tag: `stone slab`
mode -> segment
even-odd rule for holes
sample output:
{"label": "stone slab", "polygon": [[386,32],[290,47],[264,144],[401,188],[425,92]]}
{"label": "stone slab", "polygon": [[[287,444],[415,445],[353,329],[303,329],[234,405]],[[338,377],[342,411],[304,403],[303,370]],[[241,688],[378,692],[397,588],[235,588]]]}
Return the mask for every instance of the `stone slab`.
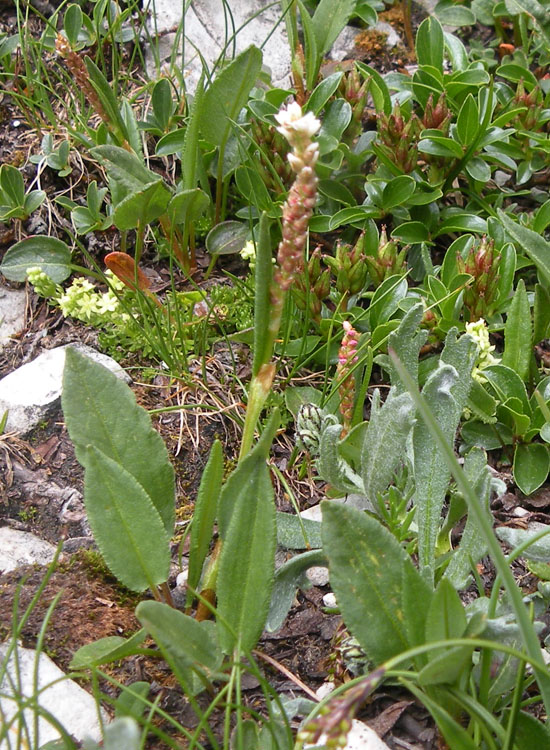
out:
{"label": "stone slab", "polygon": [[25,326],[26,294],[25,290],[13,290],[0,285],[0,352],[8,342],[9,343],[11,336],[22,330]]}
{"label": "stone slab", "polygon": [[[210,71],[226,47],[229,60],[253,44],[263,47],[264,63],[271,71],[273,84],[284,88],[290,84],[290,51],[280,5],[269,0],[234,0],[231,4],[231,16],[224,14],[223,0],[193,0],[187,11],[185,19],[185,52],[184,75],[187,91],[194,91],[202,70],[201,55]],[[150,0],[146,6],[149,14],[148,29],[158,49],[161,69],[170,61],[178,35],[177,28],[181,21],[182,0]],[[147,69],[151,78],[157,77],[156,63],[154,51],[147,44]],[[181,68],[181,37],[174,64]]]}
{"label": "stone slab", "polygon": [[[373,730],[364,723],[358,720],[353,720],[351,729],[347,738],[347,742],[342,748],[342,750],[389,750],[388,745],[381,740],[374,730]],[[305,750],[316,747],[324,746],[325,738],[323,734],[315,745],[305,744]]]}
{"label": "stone slab", "polygon": [[[0,380],[0,416],[8,410],[6,430],[26,434],[38,425],[59,405],[62,389],[62,378],[67,346],[61,346],[44,352],[31,362],[20,367]],[[129,383],[130,378],[115,360],[87,346],[80,344],[71,344],[75,349],[111,370],[120,378]]]}
{"label": "stone slab", "polygon": [[5,526],[0,528],[0,573],[7,573],[25,564],[38,564],[42,566],[48,566],[53,559],[56,550],[55,546],[37,537],[31,533],[18,530]]}
{"label": "stone slab", "polygon": [[[38,701],[41,708],[50,713],[78,742],[87,738],[101,740],[101,728],[96,703],[92,696],[72,680],[64,679],[65,675],[46,654],[17,646],[17,663],[12,652],[8,662],[7,673],[0,685],[0,713],[2,717],[4,728],[8,725],[8,739],[0,743],[0,750],[11,750],[16,747],[27,748],[37,748],[48,742],[59,739],[61,735],[55,727],[43,717],[39,718],[37,738],[34,729],[34,713],[31,708],[24,710],[22,719],[14,717],[18,710],[18,701],[13,698],[13,683],[18,685],[18,697],[31,698],[40,690]],[[5,643],[0,645],[0,666],[7,660],[9,645]],[[35,671],[38,659],[37,679],[35,685]],[[102,712],[104,721],[107,716]]]}

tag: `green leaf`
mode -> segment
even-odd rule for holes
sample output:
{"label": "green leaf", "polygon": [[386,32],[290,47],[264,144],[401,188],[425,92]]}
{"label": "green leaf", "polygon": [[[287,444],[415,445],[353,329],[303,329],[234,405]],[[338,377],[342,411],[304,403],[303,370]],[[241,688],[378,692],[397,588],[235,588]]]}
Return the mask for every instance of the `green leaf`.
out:
{"label": "green leaf", "polygon": [[518,248],[530,258],[535,264],[540,275],[546,284],[550,284],[550,243],[534,231],[526,228],[515,222],[507,215],[498,208],[498,216],[504,227]]}
{"label": "green leaf", "polygon": [[418,676],[418,681],[420,685],[425,686],[445,684],[452,684],[456,682],[464,671],[467,665],[471,663],[473,647],[463,646],[459,646],[446,649],[443,653],[439,652],[431,658],[429,662],[420,672]]}
{"label": "green leaf", "polygon": [[521,402],[522,408],[522,412],[527,415],[531,414],[529,402],[524,382],[514,370],[501,364],[495,364],[483,369],[484,378],[488,381],[490,388],[501,402],[505,402],[508,398],[517,398]]}
{"label": "green leaf", "polygon": [[302,0],[296,0],[296,4],[299,10],[303,34],[305,50],[305,60],[306,88],[311,91],[317,83],[319,71],[322,59],[322,55],[318,49],[315,31],[313,26],[312,19]]}
{"label": "green leaf", "polygon": [[129,638],[125,638],[118,636],[112,636],[101,638],[78,649],[75,653],[70,663],[70,669],[77,670],[90,668],[122,659],[139,651],[139,647],[145,639],[146,635],[145,630],[140,630]]}
{"label": "green leaf", "polygon": [[507,426],[501,423],[491,423],[474,420],[465,423],[461,429],[461,436],[467,445],[477,446],[486,450],[494,450],[500,448],[504,445],[512,445],[514,441],[514,437],[511,429]]}
{"label": "green leaf", "polygon": [[[273,489],[264,455],[256,449],[237,467],[240,489],[232,498],[229,521],[225,520],[217,583],[218,609],[221,620],[228,627],[220,626],[220,644],[225,653],[231,653],[236,647],[244,652],[254,648],[262,632],[268,613],[274,573],[274,561],[276,545],[276,521]],[[224,490],[224,501],[228,500],[226,489],[229,479]]]}
{"label": "green leaf", "polygon": [[495,531],[498,538],[513,550],[521,545],[523,546],[532,539],[538,536],[537,540],[525,547],[521,554],[526,559],[542,563],[546,563],[550,562],[550,525],[546,525],[538,522],[530,522],[529,528],[525,529],[502,526],[498,526]]}
{"label": "green leaf", "polygon": [[535,345],[539,343],[548,336],[550,325],[550,294],[545,287],[537,283],[535,286],[535,293],[533,313],[533,344]]}
{"label": "green leaf", "polygon": [[[411,647],[419,646],[425,644],[425,632],[426,620],[433,594],[433,589],[419,573],[416,567],[405,565],[403,569],[402,596],[405,626],[408,640]],[[427,655],[420,655],[414,659],[419,667],[424,665],[427,659]]]}
{"label": "green leaf", "polygon": [[469,176],[473,179],[480,182],[489,182],[491,175],[491,167],[482,157],[473,157],[465,164],[465,169]]}
{"label": "green leaf", "polygon": [[174,103],[172,99],[172,88],[168,78],[160,78],[155,84],[152,91],[151,100],[154,116],[159,126],[162,131],[166,130],[174,110]]}
{"label": "green leaf", "polygon": [[496,74],[506,79],[517,83],[521,80],[526,86],[528,92],[532,90],[538,83],[536,78],[530,70],[520,65],[513,63],[508,63],[503,65],[502,65],[496,70]]}
{"label": "green leaf", "polygon": [[460,725],[442,705],[436,700],[430,697],[413,683],[406,681],[406,686],[425,706],[435,720],[439,729],[445,740],[448,746],[454,750],[479,750],[479,744],[472,739],[466,729]]}
{"label": "green leaf", "polygon": [[[530,714],[520,711],[515,717],[515,727],[514,746],[519,750],[532,750],[535,748],[543,748],[549,745],[550,741],[550,733],[546,725]],[[510,716],[510,710],[506,708],[504,714]]]}
{"label": "green leaf", "polygon": [[437,229],[437,231],[432,239],[441,235],[456,232],[475,232],[483,234],[487,232],[487,221],[475,215],[469,214],[459,213],[444,220]]}
{"label": "green leaf", "polygon": [[508,313],[504,331],[505,343],[502,364],[514,370],[523,381],[527,381],[532,353],[532,331],[530,306],[524,282],[521,278],[517,285]]}
{"label": "green leaf", "polygon": [[87,447],[92,445],[115,461],[139,483],[154,504],[163,521],[166,532],[172,535],[175,515],[174,504],[174,472],[161,436],[152,427],[150,417],[144,409],[136,404],[134,395],[129,387],[108,370],[69,347],[66,354],[63,382],[62,405],[69,435],[75,446],[75,454],[80,463],[87,467]]}
{"label": "green leaf", "polygon": [[140,158],[134,153],[120,147],[108,145],[91,148],[91,154],[98,159],[107,171],[114,205],[116,205],[129,195],[138,193],[146,187],[161,180],[158,174],[148,169]]}
{"label": "green leaf", "polygon": [[322,534],[323,538],[323,548],[329,560],[330,580],[346,625],[362,646],[371,661],[378,665],[411,646],[407,636],[402,597],[403,568],[412,565],[409,557],[392,534],[375,519],[356,509],[340,504],[323,501],[321,505],[323,514]]}
{"label": "green leaf", "polygon": [[142,601],[136,609],[136,617],[155,641],[166,660],[173,668],[178,678],[182,679],[183,684],[189,686],[193,685],[192,668],[213,671],[219,667],[221,661],[218,648],[212,633],[212,622],[200,622],[170,606],[156,601]]}
{"label": "green leaf", "polygon": [[210,197],[203,191],[199,187],[178,192],[172,197],[166,209],[166,212],[174,223],[182,225],[192,223],[199,219],[204,214],[210,203]]}
{"label": "green leaf", "polygon": [[541,486],[546,480],[550,471],[550,454],[547,446],[537,443],[530,444],[518,444],[514,453],[513,472],[514,480],[519,488],[525,495],[529,495]]}
{"label": "green leaf", "polygon": [[[423,421],[419,419],[413,429],[416,522],[418,526],[418,543],[419,565],[422,574],[428,582],[433,582],[435,570],[435,550],[442,509],[449,483],[450,471],[446,469],[438,444]],[[454,367],[441,364],[429,377],[423,389],[423,394],[444,432],[446,440],[451,444],[454,440],[461,410],[452,394],[452,389],[458,379],[458,373]]]}
{"label": "green leaf", "polygon": [[436,156],[461,159],[464,155],[463,148],[457,142],[450,138],[443,136],[433,136],[425,137],[418,143],[418,148],[421,152]]}
{"label": "green leaf", "polygon": [[188,128],[181,128],[179,129],[173,130],[160,138],[156,145],[155,152],[157,156],[169,156],[181,152],[184,146],[186,135]]}
{"label": "green leaf", "polygon": [[443,0],[438,3],[433,11],[435,16],[442,25],[454,27],[467,26],[473,26],[476,22],[476,17],[470,8],[463,5],[457,5],[454,3]]}
{"label": "green leaf", "polygon": [[307,101],[305,108],[306,111],[312,111],[316,116],[320,112],[327,102],[337,89],[343,76],[343,72],[339,71],[323,79],[316,87]]}
{"label": "green leaf", "polygon": [[271,288],[273,268],[272,259],[272,252],[269,229],[269,223],[266,215],[262,214],[259,224],[259,229],[256,250],[255,282],[254,327],[253,363],[252,372],[255,377],[261,366],[268,363],[272,355],[272,337],[269,332],[269,328],[271,317]]}
{"label": "green leaf", "polygon": [[279,629],[282,625],[294,600],[296,593],[298,587],[308,588],[312,585],[305,576],[305,572],[312,567],[319,566],[327,567],[327,559],[323,551],[317,550],[312,550],[291,558],[277,570],[272,590],[270,606],[265,628],[269,632],[273,632]]}
{"label": "green leaf", "polygon": [[321,534],[321,523],[307,518],[301,518],[292,514],[281,512],[277,512],[276,516],[277,524],[277,541],[279,545],[288,549],[315,549],[322,547]]}
{"label": "green leaf", "polygon": [[459,140],[463,146],[469,146],[476,138],[480,127],[478,106],[472,94],[469,94],[464,101],[457,117],[456,129]]}
{"label": "green leaf", "polygon": [[443,73],[443,60],[444,42],[443,31],[438,20],[431,16],[423,21],[418,29],[416,39],[416,49],[418,64],[421,66],[428,65],[432,66]]}
{"label": "green leaf", "polygon": [[369,88],[377,113],[383,112],[387,115],[390,115],[392,109],[391,96],[387,84],[380,74],[376,69],[356,60],[356,65],[359,70],[369,80]]}
{"label": "green leaf", "polygon": [[[197,588],[200,578],[204,561],[209,550],[223,477],[223,453],[220,441],[216,440],[212,447],[208,461],[203,471],[194,509],[190,536],[188,586],[193,589]],[[191,602],[193,595],[189,590],[187,598],[187,607]]]}
{"label": "green leaf", "polygon": [[412,244],[429,241],[430,236],[428,227],[424,223],[417,221],[412,221],[408,222],[405,222],[399,225],[392,231],[391,236],[392,238],[399,239],[403,242]]}
{"label": "green leaf", "polygon": [[467,620],[463,605],[457,593],[449,581],[443,578],[439,583],[432,598],[430,606],[426,619],[426,639],[427,643],[462,637],[466,629]]}
{"label": "green leaf", "polygon": [[[87,69],[90,83],[95,90],[108,117],[109,124],[114,130],[116,134],[121,141],[125,140],[129,141],[130,137],[120,111],[119,103],[110,85],[102,72],[94,62],[87,56],[83,59]],[[102,148],[116,148],[114,147],[99,147]]]}
{"label": "green leaf", "polygon": [[372,398],[370,419],[367,427],[361,452],[361,473],[365,493],[373,508],[377,508],[377,497],[379,493],[385,492],[392,481],[395,472],[406,453],[407,439],[413,425],[415,413],[410,395],[406,393],[395,395],[393,388],[384,404],[380,407],[380,394],[377,389]]}
{"label": "green leaf", "polygon": [[321,0],[318,5],[312,18],[312,25],[316,40],[318,55],[323,56],[328,52],[336,39],[347,23],[355,8],[356,0]]}
{"label": "green leaf", "polygon": [[139,225],[144,226],[152,222],[166,212],[167,207],[171,197],[171,193],[161,179],[149,184],[142,189],[127,196],[118,203],[114,211],[113,218],[114,223],[118,229],[123,230],[135,229]]}
{"label": "green leaf", "polygon": [[110,458],[90,444],[85,450],[85,468],[84,497],[87,514],[97,545],[110,570],[126,587],[134,591],[143,591],[165,582],[168,578],[170,565],[170,553],[169,538],[163,525],[162,519],[147,493],[134,477],[124,466]]}
{"label": "green leaf", "polygon": [[405,298],[408,291],[408,286],[406,278],[400,275],[393,275],[384,280],[376,290],[372,298],[369,308],[369,323],[372,331],[379,325],[387,321],[397,309],[400,301]]}
{"label": "green leaf", "polygon": [[216,225],[208,234],[205,242],[207,251],[212,255],[217,255],[234,254],[240,252],[244,246],[250,233],[249,226],[237,221],[229,220]]}
{"label": "green leaf", "polygon": [[53,237],[39,236],[31,236],[11,246],[6,252],[0,266],[0,270],[5,277],[11,281],[22,282],[26,280],[28,267],[40,267],[55,283],[60,283],[71,275],[71,250],[64,242]]}
{"label": "green leaf", "polygon": [[[416,384],[418,381],[418,361],[420,350],[426,341],[428,332],[419,328],[424,312],[423,305],[419,303],[411,308],[404,316],[396,331],[391,333],[388,342],[388,350],[393,350]],[[396,393],[406,392],[406,388],[399,377],[396,370],[391,361],[383,364],[388,367],[392,386],[395,386]]]}
{"label": "green leaf", "polygon": [[199,116],[199,128],[206,140],[215,145],[220,146],[226,141],[230,131],[236,121],[241,110],[246,104],[250,91],[254,85],[260,72],[262,63],[262,53],[258,48],[251,46],[239,55],[225,68],[219,73],[204,95]]}
{"label": "green leaf", "polygon": [[401,175],[390,180],[386,185],[382,194],[382,208],[387,211],[406,202],[412,195],[415,192],[416,184],[415,180],[409,175]]}
{"label": "green leaf", "polygon": [[185,189],[192,189],[196,187],[198,169],[197,165],[200,157],[199,145],[200,127],[200,122],[204,92],[204,70],[200,77],[195,90],[195,94],[192,101],[184,140],[182,146],[182,164],[181,164],[183,187]]}

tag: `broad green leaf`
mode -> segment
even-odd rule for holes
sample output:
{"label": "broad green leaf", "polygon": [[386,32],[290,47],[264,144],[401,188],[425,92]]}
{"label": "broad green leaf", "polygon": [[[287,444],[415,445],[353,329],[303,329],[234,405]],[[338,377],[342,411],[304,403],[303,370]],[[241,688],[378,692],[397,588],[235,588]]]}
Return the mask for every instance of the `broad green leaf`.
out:
{"label": "broad green leaf", "polygon": [[425,687],[430,685],[451,684],[455,683],[471,661],[474,647],[464,646],[450,647],[443,652],[438,652],[419,673],[418,678],[419,684]]}
{"label": "broad green leaf", "polygon": [[[311,91],[317,83],[319,71],[322,59],[322,54],[318,49],[317,40],[311,17],[302,0],[296,0],[296,4],[299,10],[302,27],[305,51],[306,88]],[[289,24],[290,28],[293,25]]]}
{"label": "broad green leaf", "polygon": [[216,225],[208,234],[206,240],[206,249],[212,255],[221,255],[238,253],[244,246],[250,233],[249,226],[237,221],[229,220]]}
{"label": "broad green leaf", "polygon": [[91,154],[98,159],[107,171],[113,202],[115,206],[129,195],[139,192],[152,183],[157,183],[160,179],[158,174],[148,169],[142,160],[136,154],[118,146],[104,145],[91,149]]}
{"label": "broad green leaf", "polygon": [[442,25],[451,27],[472,26],[476,24],[476,17],[470,8],[463,5],[458,5],[453,2],[447,2],[444,0],[438,3],[434,10],[434,14]]}
{"label": "broad green leaf", "polygon": [[528,377],[532,352],[532,331],[530,306],[524,281],[520,278],[508,312],[504,333],[504,352],[502,358],[502,364],[514,370],[524,382]]}
{"label": "broad green leaf", "polygon": [[522,407],[521,411],[526,415],[530,415],[530,407],[525,384],[516,372],[510,368],[502,364],[495,364],[483,369],[483,375],[489,386],[488,390],[493,392],[498,399],[502,402],[506,401],[510,398],[517,398],[521,403]]}
{"label": "broad green leaf", "polygon": [[453,72],[465,70],[468,64],[468,54],[462,42],[455,35],[448,32],[444,32],[445,47],[449,53],[450,60],[452,64]]}
{"label": "broad green leaf", "polygon": [[199,188],[179,191],[172,198],[166,209],[166,212],[174,223],[179,224],[193,223],[203,215],[210,203],[210,199],[208,195]]}
{"label": "broad green leaf", "polygon": [[550,243],[534,231],[526,228],[515,222],[499,208],[498,215],[505,229],[519,249],[527,255],[535,264],[540,275],[546,284],[550,284]]}
{"label": "broad green leaf", "polygon": [[60,283],[71,275],[71,250],[64,242],[53,237],[39,236],[31,236],[11,246],[6,252],[0,267],[0,271],[8,280],[21,282],[25,281],[27,276],[27,269],[33,267],[40,267],[55,283]]}
{"label": "broad green leaf", "polygon": [[281,566],[276,573],[272,590],[269,611],[265,627],[268,632],[273,632],[279,629],[282,625],[294,600],[298,587],[309,588],[311,584],[305,576],[305,572],[312,567],[328,565],[325,554],[320,550],[312,550],[295,556]]}
{"label": "broad green leaf", "polygon": [[355,0],[321,0],[318,5],[312,18],[312,25],[316,40],[318,53],[321,57],[327,53],[342,30],[346,25],[355,8],[356,3]]}
{"label": "broad green leaf", "polygon": [[166,604],[155,601],[142,601],[136,609],[136,616],[142,625],[153,638],[163,653],[168,653],[182,664],[190,666],[194,665],[211,670],[216,669],[220,661],[215,642],[211,635],[212,627],[204,627],[204,624]]}
{"label": "broad green leaf", "polygon": [[323,430],[319,447],[318,472],[321,477],[338,492],[346,493],[356,493],[361,491],[361,482],[359,477],[342,457],[340,452],[342,425],[330,425]]}
{"label": "broad green leaf", "polygon": [[[535,748],[544,748],[550,744],[550,733],[547,725],[532,715],[521,710],[515,717],[515,729],[514,744],[517,750],[532,750]],[[511,712],[507,708],[504,713],[508,717]]]}
{"label": "broad green leaf", "polygon": [[109,123],[120,140],[130,140],[129,134],[124,121],[121,115],[119,102],[103,73],[98,67],[87,55],[84,59],[90,82],[95,90],[108,117]]}
{"label": "broad green leaf", "polygon": [[527,92],[533,89],[538,83],[536,78],[530,70],[520,65],[513,63],[508,63],[503,65],[502,65],[496,70],[496,74],[506,79],[517,83],[521,80],[526,86]]}
{"label": "broad green leaf", "polygon": [[514,480],[519,488],[525,495],[529,495],[541,486],[546,480],[550,471],[550,453],[547,445],[536,443],[529,444],[518,444],[514,453],[513,472]]}
{"label": "broad green leaf", "polygon": [[139,225],[144,226],[152,222],[166,212],[167,207],[172,194],[160,178],[155,182],[151,183],[139,191],[131,194],[124,198],[116,205],[113,216],[114,223],[118,229],[123,230],[135,229]]}
{"label": "broad green leaf", "polygon": [[378,113],[383,112],[387,115],[390,115],[392,109],[391,96],[387,85],[384,79],[376,69],[356,60],[356,65],[359,70],[369,80],[369,90],[373,98],[375,108]]}
{"label": "broad green leaf", "polygon": [[419,221],[412,221],[408,222],[405,222],[399,225],[392,231],[391,236],[393,238],[399,239],[403,242],[412,244],[429,241],[430,236],[429,229],[425,224]]}
{"label": "broad green leaf", "polygon": [[172,86],[167,78],[160,78],[154,85],[151,97],[151,102],[154,116],[161,130],[165,131],[168,125],[174,110],[174,103],[172,97]]}
{"label": "broad green leaf", "polygon": [[473,179],[480,182],[489,182],[491,175],[491,167],[482,157],[471,157],[465,165],[465,169],[469,176]]}
{"label": "broad green leaf", "polygon": [[408,175],[403,175],[394,178],[387,183],[382,194],[382,205],[383,209],[388,211],[395,207],[407,202],[415,191],[416,183],[414,179]]}
{"label": "broad green leaf", "polygon": [[[234,480],[229,493],[230,478],[224,488],[220,506],[225,505],[221,550],[217,583],[218,610],[220,618],[220,644],[225,653],[230,653],[236,648],[246,652],[254,647],[262,632],[268,613],[274,574],[276,539],[276,524],[274,494],[264,452],[256,447],[249,456],[241,462],[233,474]],[[220,532],[222,516],[220,511]]]}
{"label": "broad green leaf", "polygon": [[416,49],[417,59],[420,66],[428,65],[432,66],[441,72],[443,71],[443,60],[444,42],[443,31],[439,22],[432,15],[423,21],[418,29],[416,39]]}
{"label": "broad green leaf", "polygon": [[266,187],[264,182],[256,170],[246,166],[239,166],[235,173],[235,180],[238,188],[242,195],[248,203],[253,205],[260,211],[270,211],[274,209],[274,204]]}
{"label": "broad green leaf", "polygon": [[166,532],[172,535],[175,515],[174,504],[174,472],[169,460],[167,451],[161,437],[152,427],[150,417],[144,409],[137,405],[131,389],[107,369],[68,347],[66,355],[63,383],[62,404],[68,431],[75,446],[75,454],[80,463],[87,467],[87,447],[92,445],[108,456],[134,477],[150,498],[162,518]]}
{"label": "broad green leaf", "polygon": [[[203,564],[209,549],[223,478],[223,453],[220,441],[216,440],[212,447],[208,461],[203,471],[194,509],[190,536],[188,586],[192,589],[196,589],[200,580]],[[187,604],[189,607],[193,594],[189,590],[187,598]]]}
{"label": "broad green leaf", "polygon": [[515,528],[503,526],[497,526],[496,531],[497,537],[513,550],[517,547],[524,544],[538,536],[537,540],[527,546],[520,555],[527,559],[542,563],[546,563],[550,562],[550,525],[546,525],[538,522],[530,522],[528,529]]}
{"label": "broad green leaf", "polygon": [[181,128],[169,132],[161,138],[159,140],[156,145],[155,152],[158,156],[169,156],[181,152],[184,146],[187,128]]}
{"label": "broad green leaf", "polygon": [[169,540],[160,515],[143,488],[123,465],[115,461],[90,444],[84,451],[85,478],[84,485],[84,497],[88,519],[98,547],[111,572],[128,588],[134,591],[143,591],[165,582],[168,578],[170,565],[170,551]]}
{"label": "broad green leaf", "polygon": [[369,309],[369,323],[372,331],[379,325],[389,320],[397,309],[400,301],[405,298],[408,291],[407,279],[403,276],[399,275],[394,275],[385,279],[378,287],[373,295]]}
{"label": "broad green leaf", "polygon": [[277,524],[277,540],[279,545],[287,549],[313,549],[320,548],[322,544],[321,537],[321,522],[297,516],[289,513],[277,512],[276,516]]}
{"label": "broad green leaf", "polygon": [[199,115],[199,127],[204,138],[212,144],[219,146],[225,142],[233,125],[237,121],[240,111],[246,104],[250,91],[254,85],[261,69],[262,61],[262,53],[258,48],[251,46],[237,57],[225,68],[221,70],[205,93]]}
{"label": "broad green leaf", "polygon": [[504,445],[512,445],[514,441],[514,437],[511,429],[507,426],[501,423],[491,423],[474,420],[465,423],[461,429],[461,435],[466,444],[473,446],[477,446],[486,450],[494,450],[500,448]]}
{"label": "broad green leaf", "polygon": [[410,647],[406,629],[402,596],[403,568],[412,565],[409,557],[392,534],[375,519],[362,512],[345,505],[323,501],[321,505],[323,514],[322,534],[323,538],[323,548],[329,560],[330,581],[346,625],[357,639],[370,659],[377,665]]}
{"label": "broad green leaf", "polygon": [[192,101],[184,140],[182,146],[182,165],[181,163],[183,189],[195,189],[198,177],[199,147],[200,123],[202,105],[204,94],[204,70],[200,77],[195,90],[195,94]]}
{"label": "broad green leaf", "polygon": [[458,213],[444,220],[439,226],[436,233],[434,234],[434,238],[441,235],[456,232],[467,232],[486,233],[487,229],[487,223],[485,219],[471,214]]}
{"label": "broad green leaf", "polygon": [[140,630],[129,638],[125,638],[118,636],[113,636],[105,637],[83,646],[76,651],[70,663],[70,668],[74,670],[86,669],[105,664],[125,658],[130,655],[135,654],[139,647],[145,639],[146,635],[145,630]]}
{"label": "broad green leaf", "polygon": [[464,607],[456,591],[448,580],[443,578],[439,583],[434,593],[426,619],[426,630],[425,637],[427,643],[462,637],[467,627],[467,620]]}
{"label": "broad green leaf", "polygon": [[[402,596],[405,626],[408,640],[411,647],[419,646],[425,644],[425,632],[426,620],[434,590],[419,573],[416,567],[405,565],[403,569]],[[419,668],[425,664],[428,657],[424,655],[415,656],[415,662]]]}
{"label": "broad green leaf", "polygon": [[464,155],[463,149],[459,143],[450,138],[443,136],[432,136],[423,138],[418,144],[418,148],[421,152],[440,157],[461,159]]}

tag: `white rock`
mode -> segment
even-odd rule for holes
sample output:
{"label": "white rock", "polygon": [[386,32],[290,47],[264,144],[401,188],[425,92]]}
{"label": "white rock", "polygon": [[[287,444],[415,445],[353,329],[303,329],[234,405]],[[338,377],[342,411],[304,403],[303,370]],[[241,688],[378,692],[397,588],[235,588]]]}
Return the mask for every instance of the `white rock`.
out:
{"label": "white rock", "polygon": [[305,519],[321,522],[322,520],[322,514],[320,505],[316,505],[310,507],[305,510],[300,512],[300,516]]}
{"label": "white rock", "polygon": [[187,583],[189,572],[187,568],[186,568],[179,573],[176,578],[176,586],[179,587],[185,587]]}
{"label": "white rock", "polygon": [[323,605],[329,608],[333,608],[337,606],[337,601],[335,596],[334,593],[330,592],[323,596]]}
{"label": "white rock", "polygon": [[[353,720],[351,729],[348,735],[347,743],[341,750],[390,750],[389,748],[372,729],[362,722],[357,720]],[[304,746],[304,750],[316,747],[323,746],[325,739],[323,734],[315,745],[308,744]]]}
{"label": "white rock", "polygon": [[[24,365],[0,380],[0,416],[8,409],[7,431],[15,431],[24,434],[36,427],[50,412],[58,406],[62,390],[62,378],[65,359],[66,346],[62,346],[44,352],[31,362]],[[80,344],[70,344],[77,350],[109,369],[126,382],[130,381],[129,377],[115,360],[87,346]]]}
{"label": "white rock", "polygon": [[25,290],[14,290],[6,288],[0,285],[0,351],[10,341],[10,337],[24,328],[25,324],[26,294]]}
{"label": "white rock", "polygon": [[[193,0],[187,11],[185,19],[185,58],[184,73],[187,89],[193,92],[202,70],[201,54],[210,70],[228,42],[227,53],[230,59],[253,44],[259,47],[263,45],[264,63],[271,70],[273,85],[287,87],[290,81],[290,51],[287,39],[284,21],[281,17],[280,5],[267,0],[252,0],[231,3],[232,19],[224,13],[221,0]],[[169,60],[173,51],[177,28],[180,23],[183,3],[179,0],[150,0],[144,10],[150,14],[149,31],[153,38],[153,43],[158,49],[161,67]],[[156,77],[154,50],[147,44],[147,69],[151,77]],[[176,68],[181,66],[181,55],[177,54],[175,61]],[[234,47],[230,37],[236,34]],[[178,47],[182,48],[180,39]]]}
{"label": "white rock", "polygon": [[56,551],[56,547],[30,533],[17,530],[5,526],[0,528],[0,572],[7,573],[25,564],[36,564],[47,566],[52,560]]}
{"label": "white rock", "polygon": [[334,61],[342,61],[350,56],[352,50],[354,50],[357,36],[363,31],[358,28],[350,26],[345,26],[335,41],[329,53],[328,58]]}
{"label": "white rock", "polygon": [[[14,656],[10,657],[6,674],[0,686],[0,712],[4,727],[9,724],[8,731],[9,741],[0,742],[0,750],[10,750],[15,747],[28,748],[37,748],[46,743],[58,739],[61,735],[46,719],[41,717],[38,722],[38,738],[34,732],[34,713],[30,707],[23,712],[23,717],[15,718],[18,709],[17,698],[30,698],[40,691],[38,701],[41,708],[49,713],[72,735],[79,741],[89,737],[95,740],[101,740],[101,730],[96,703],[92,696],[71,680],[63,679],[64,673],[43,652],[39,657],[36,684],[35,683],[35,671],[38,654],[35,650],[18,647],[17,672]],[[8,652],[8,643],[0,644],[0,665],[5,662]],[[14,699],[13,684],[18,684],[17,695]],[[28,745],[26,731],[30,736]],[[108,719],[103,711],[103,720]]]}
{"label": "white rock", "polygon": [[521,506],[517,506],[517,507],[513,509],[513,516],[521,518],[529,515],[529,511]]}
{"label": "white rock", "polygon": [[329,570],[325,567],[316,566],[308,569],[306,573],[307,579],[315,586],[319,586],[321,587],[327,585],[329,582]]}
{"label": "white rock", "polygon": [[372,30],[385,34],[386,34],[385,44],[388,49],[392,49],[397,46],[404,44],[400,36],[390,24],[382,21],[378,21],[372,28]]}
{"label": "white rock", "polygon": [[334,683],[325,682],[315,691],[315,695],[317,696],[320,701],[327,697],[334,689]]}

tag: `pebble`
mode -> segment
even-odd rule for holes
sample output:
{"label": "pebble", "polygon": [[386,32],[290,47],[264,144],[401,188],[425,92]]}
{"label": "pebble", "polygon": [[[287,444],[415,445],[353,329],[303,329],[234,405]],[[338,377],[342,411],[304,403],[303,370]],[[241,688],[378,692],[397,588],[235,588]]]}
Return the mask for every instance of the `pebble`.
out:
{"label": "pebble", "polygon": [[13,290],[0,285],[0,351],[10,342],[13,335],[19,333],[25,326],[26,294],[25,290]]}
{"label": "pebble", "polygon": [[28,532],[13,529],[8,526],[2,526],[0,530],[0,571],[4,573],[12,571],[25,564],[37,564],[43,566],[49,565],[54,558],[56,547]]}

